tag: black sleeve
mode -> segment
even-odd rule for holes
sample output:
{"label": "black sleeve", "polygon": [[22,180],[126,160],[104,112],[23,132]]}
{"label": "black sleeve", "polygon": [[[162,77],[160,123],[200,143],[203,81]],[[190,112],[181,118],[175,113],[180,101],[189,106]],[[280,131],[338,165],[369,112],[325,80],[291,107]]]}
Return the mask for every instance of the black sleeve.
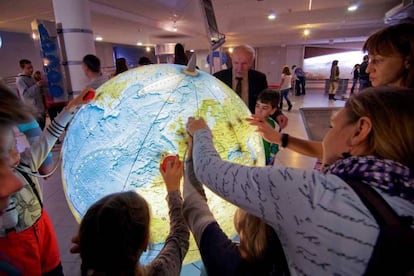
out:
{"label": "black sleeve", "polygon": [[236,275],[237,268],[241,265],[242,259],[237,245],[229,239],[216,222],[214,222],[207,226],[202,236],[200,246],[200,253],[208,275],[221,275],[225,276],[230,275]]}

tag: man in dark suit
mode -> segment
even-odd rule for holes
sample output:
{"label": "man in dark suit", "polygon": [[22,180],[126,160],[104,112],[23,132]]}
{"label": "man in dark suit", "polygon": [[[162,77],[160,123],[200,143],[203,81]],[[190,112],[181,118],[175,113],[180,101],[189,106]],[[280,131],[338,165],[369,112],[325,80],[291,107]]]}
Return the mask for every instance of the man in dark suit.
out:
{"label": "man in dark suit", "polygon": [[[251,69],[255,56],[255,51],[251,46],[245,45],[234,48],[232,56],[232,68],[220,71],[214,74],[214,76],[222,81],[235,91],[239,95],[249,108],[249,109],[253,114],[255,111],[256,100],[259,93],[264,89],[268,87],[266,76],[264,73]],[[288,118],[278,110],[274,115],[281,129],[287,126]]]}

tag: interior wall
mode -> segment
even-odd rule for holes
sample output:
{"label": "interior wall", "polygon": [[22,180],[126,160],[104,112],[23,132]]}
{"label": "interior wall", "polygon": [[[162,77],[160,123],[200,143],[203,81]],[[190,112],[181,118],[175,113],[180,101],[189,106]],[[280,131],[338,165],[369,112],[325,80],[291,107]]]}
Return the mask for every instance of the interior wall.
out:
{"label": "interior wall", "polygon": [[35,47],[35,43],[30,35],[26,34],[7,32],[1,32],[2,39],[3,41],[2,46],[0,49],[0,58],[1,62],[0,71],[0,77],[5,78],[18,76],[16,75],[20,73],[19,60],[22,59],[27,59],[31,60],[35,71],[42,69],[42,60],[39,51]]}
{"label": "interior wall", "polygon": [[303,62],[303,46],[287,46],[283,47],[279,46],[275,46],[271,47],[262,47],[256,49],[256,70],[260,71],[266,74],[267,78],[268,84],[279,84],[281,79],[281,75],[282,67],[286,65],[290,67],[294,64],[298,66],[302,66]]}
{"label": "interior wall", "polygon": [[[3,43],[2,48],[0,48],[0,58],[3,66],[0,66],[0,78],[12,80],[20,71],[18,61],[24,57],[32,61],[35,70],[42,68],[42,61],[39,51],[30,35],[28,34],[5,32],[1,32]],[[304,46],[288,46],[284,47],[280,46],[264,47],[256,48],[256,61],[255,68],[260,71],[266,74],[269,84],[276,84],[280,83],[281,69],[285,64],[291,66],[294,64],[298,66],[303,66],[304,56]],[[114,70],[114,59],[113,48],[116,44],[104,42],[95,42],[96,54],[101,60],[103,71],[110,73]],[[197,59],[197,65],[199,69],[209,73],[209,66],[206,60],[208,54],[208,50],[196,51]],[[339,44],[334,48],[342,48]],[[156,63],[155,55],[152,60]]]}

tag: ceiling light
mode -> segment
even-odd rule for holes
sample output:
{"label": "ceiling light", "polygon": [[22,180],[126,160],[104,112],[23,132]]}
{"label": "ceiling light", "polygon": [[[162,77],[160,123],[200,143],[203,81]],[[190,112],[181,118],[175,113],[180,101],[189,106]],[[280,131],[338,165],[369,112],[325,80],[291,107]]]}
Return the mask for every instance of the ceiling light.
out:
{"label": "ceiling light", "polygon": [[272,12],[272,13],[269,14],[267,18],[269,19],[267,20],[275,20],[276,18],[276,14]]}
{"label": "ceiling light", "polygon": [[146,49],[147,52],[150,52],[151,51],[151,47],[147,46]]}
{"label": "ceiling light", "polygon": [[310,30],[309,29],[305,29],[303,32],[304,37],[305,36],[308,36],[310,34]]}
{"label": "ceiling light", "polygon": [[195,49],[190,49],[190,53],[191,51],[193,54],[194,50]]}
{"label": "ceiling light", "polygon": [[144,44],[141,42],[137,42],[136,45],[138,46],[142,46]]}
{"label": "ceiling light", "polygon": [[348,6],[347,10],[350,11],[354,11],[358,9],[358,6],[355,4],[353,5]]}
{"label": "ceiling light", "polygon": [[231,46],[230,48],[228,48],[229,53],[233,53],[233,49],[234,50]]}
{"label": "ceiling light", "polygon": [[102,41],[103,39],[103,37],[101,36],[96,36],[95,40],[98,41]]}

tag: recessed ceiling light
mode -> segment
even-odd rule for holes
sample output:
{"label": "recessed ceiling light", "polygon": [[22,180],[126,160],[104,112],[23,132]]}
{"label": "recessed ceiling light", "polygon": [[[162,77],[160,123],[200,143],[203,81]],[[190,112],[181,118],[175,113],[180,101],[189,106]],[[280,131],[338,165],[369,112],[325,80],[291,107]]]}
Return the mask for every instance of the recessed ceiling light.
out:
{"label": "recessed ceiling light", "polygon": [[269,19],[267,20],[275,20],[276,18],[276,14],[272,12],[272,13],[269,14],[267,18]]}
{"label": "recessed ceiling light", "polygon": [[347,10],[350,11],[354,11],[358,9],[358,6],[355,4],[353,5],[348,6]]}
{"label": "recessed ceiling light", "polygon": [[193,54],[194,50],[195,49],[190,49],[190,53],[191,51]]}
{"label": "recessed ceiling light", "polygon": [[305,29],[303,32],[304,36],[308,36],[310,34],[310,30],[309,29]]}
{"label": "recessed ceiling light", "polygon": [[103,39],[103,37],[101,36],[96,36],[95,40],[98,41],[102,41]]}
{"label": "recessed ceiling light", "polygon": [[142,46],[144,44],[141,42],[137,42],[136,45],[138,46]]}

